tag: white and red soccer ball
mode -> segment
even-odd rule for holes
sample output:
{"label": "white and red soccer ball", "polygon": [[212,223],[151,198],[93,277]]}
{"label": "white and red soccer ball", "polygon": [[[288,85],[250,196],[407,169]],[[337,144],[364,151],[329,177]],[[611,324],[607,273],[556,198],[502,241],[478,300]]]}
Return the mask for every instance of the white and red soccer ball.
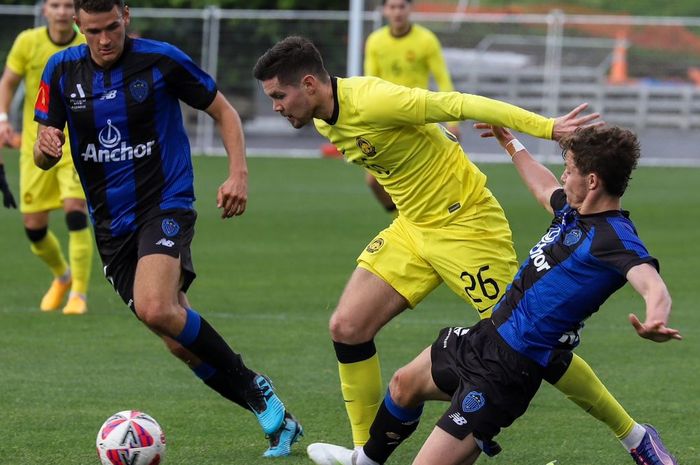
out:
{"label": "white and red soccer ball", "polygon": [[97,452],[102,465],[157,465],[162,462],[165,451],[165,436],[157,421],[147,414],[134,410],[128,410],[119,412],[109,417],[100,428],[96,441]]}

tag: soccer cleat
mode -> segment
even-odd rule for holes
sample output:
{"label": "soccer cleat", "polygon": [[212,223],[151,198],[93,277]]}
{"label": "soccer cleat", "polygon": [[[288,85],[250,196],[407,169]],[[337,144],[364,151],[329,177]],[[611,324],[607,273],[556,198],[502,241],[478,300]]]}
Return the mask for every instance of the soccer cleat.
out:
{"label": "soccer cleat", "polygon": [[274,433],[267,436],[271,445],[263,454],[264,457],[282,457],[291,454],[291,446],[298,441],[303,435],[303,429],[299,422],[289,413],[287,412],[281,427]]}
{"label": "soccer cleat", "polygon": [[664,445],[658,433],[654,427],[648,424],[644,424],[643,426],[646,431],[638,447],[630,451],[631,456],[637,465],[678,465],[676,460],[669,452]]}
{"label": "soccer cleat", "polygon": [[40,304],[40,310],[46,312],[56,310],[61,306],[63,301],[71,286],[71,280],[63,282],[56,277],[52,282],[51,286],[43,297]]}
{"label": "soccer cleat", "polygon": [[355,465],[356,455],[355,450],[343,447],[325,443],[312,443],[307,448],[307,456],[317,465]]}
{"label": "soccer cleat", "polygon": [[285,410],[284,405],[277,395],[274,393],[271,381],[265,375],[257,375],[254,379],[249,390],[244,395],[246,402],[251,408],[266,435],[271,435],[279,430],[283,423],[285,418]]}
{"label": "soccer cleat", "polygon": [[81,315],[87,313],[87,306],[85,298],[77,294],[75,294],[70,296],[66,305],[61,312],[65,315]]}

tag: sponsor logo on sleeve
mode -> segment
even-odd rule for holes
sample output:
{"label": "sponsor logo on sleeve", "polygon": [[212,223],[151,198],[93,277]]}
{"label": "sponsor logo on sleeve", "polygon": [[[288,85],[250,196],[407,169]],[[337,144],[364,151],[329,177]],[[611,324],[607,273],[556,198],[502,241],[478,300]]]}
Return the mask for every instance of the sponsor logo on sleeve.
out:
{"label": "sponsor logo on sleeve", "polygon": [[39,89],[35,106],[35,109],[43,113],[48,113],[49,109],[50,99],[50,87],[47,83],[41,80]]}

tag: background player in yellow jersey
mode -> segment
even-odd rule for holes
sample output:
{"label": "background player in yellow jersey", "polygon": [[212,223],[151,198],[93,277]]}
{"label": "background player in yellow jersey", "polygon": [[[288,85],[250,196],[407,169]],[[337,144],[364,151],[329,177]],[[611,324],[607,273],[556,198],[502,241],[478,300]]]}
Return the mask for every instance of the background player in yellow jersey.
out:
{"label": "background player in yellow jersey", "polygon": [[[428,89],[431,74],[440,92],[451,92],[454,88],[443,55],[441,45],[437,37],[428,28],[410,22],[411,0],[383,0],[383,14],[388,24],[371,33],[365,43],[364,75],[375,76],[399,85]],[[372,175],[367,173],[366,182],[381,205],[391,212],[396,210],[394,202]],[[459,139],[461,135],[458,122],[449,122],[446,127]]]}
{"label": "background player in yellow jersey", "polygon": [[[395,316],[416,305],[444,280],[453,291],[476,308],[481,318],[488,317],[517,270],[510,229],[502,209],[486,186],[486,177],[467,157],[453,135],[435,122],[472,119],[509,127],[534,136],[556,140],[582,126],[592,124],[599,115],[578,116],[587,107],[583,104],[568,114],[552,120],[508,104],[475,95],[438,92],[398,86],[375,77],[330,78],[317,49],[307,38],[288,37],[269,49],[255,64],[254,74],[273,103],[273,109],[287,119],[293,127],[300,128],[313,120],[319,132],[330,140],[349,161],[362,166],[377,179],[395,201],[400,214],[389,227],[376,236],[358,258],[358,265],[348,282],[329,324],[338,362],[342,389],[356,447],[368,441],[369,428],[383,397],[381,375],[374,339],[378,331]],[[583,360],[575,355],[548,381],[588,412],[605,423],[622,439],[639,430],[638,426],[610,394]],[[327,444],[312,444],[307,451],[317,464],[336,463],[325,453]]]}
{"label": "background player in yellow jersey", "polygon": [[[21,81],[25,80],[25,95],[23,107],[23,123],[20,156],[20,208],[26,233],[31,243],[31,249],[49,268],[54,278],[51,286],[42,299],[40,305],[42,311],[59,310],[69,290],[70,295],[63,309],[63,314],[84,314],[87,310],[87,292],[92,262],[93,248],[91,232],[88,226],[85,196],[69,153],[57,164],[57,169],[47,172],[36,167],[33,160],[33,148],[37,134],[37,125],[34,121],[34,108],[42,72],[50,56],[67,47],[84,43],[84,37],[73,29],[74,0],[46,0],[43,5],[43,13],[49,25],[23,31],[16,39],[8,56],[5,69],[0,82],[0,141],[8,138],[13,131],[8,120],[7,115],[14,94]],[[49,211],[63,207],[69,235],[68,247],[69,263],[65,259],[56,236],[49,229]]]}

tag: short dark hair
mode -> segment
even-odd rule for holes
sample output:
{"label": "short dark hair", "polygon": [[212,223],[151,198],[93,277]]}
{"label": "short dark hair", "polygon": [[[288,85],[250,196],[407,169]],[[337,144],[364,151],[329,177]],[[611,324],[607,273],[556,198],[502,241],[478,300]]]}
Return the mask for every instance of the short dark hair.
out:
{"label": "short dark hair", "polygon": [[595,127],[581,128],[566,136],[560,140],[559,144],[565,157],[567,151],[571,154],[574,163],[578,170],[583,174],[595,173],[602,179],[604,188],[610,195],[622,197],[631,178],[631,172],[636,168],[640,153],[640,145],[636,135],[632,131],[614,126],[605,126],[603,127]]}
{"label": "short dark hair", "polygon": [[107,12],[112,11],[113,7],[117,6],[119,10],[123,10],[125,5],[124,0],[75,0],[74,6],[76,12],[82,9],[83,11],[91,13],[102,12]]}
{"label": "short dark hair", "polygon": [[254,67],[253,72],[255,79],[262,81],[277,78],[281,84],[288,85],[297,84],[304,75],[312,74],[324,83],[328,81],[329,75],[324,66],[320,52],[310,40],[299,36],[290,36],[276,43],[260,57]]}

